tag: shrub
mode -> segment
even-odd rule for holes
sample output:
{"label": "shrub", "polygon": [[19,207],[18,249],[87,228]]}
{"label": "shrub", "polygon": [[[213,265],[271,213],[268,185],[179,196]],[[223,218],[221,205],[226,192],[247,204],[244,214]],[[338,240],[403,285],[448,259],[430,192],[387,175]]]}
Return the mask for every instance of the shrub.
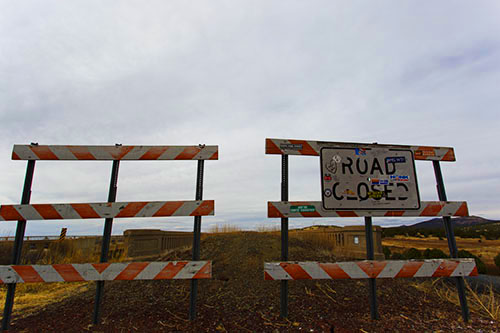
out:
{"label": "shrub", "polygon": [[496,255],[494,259],[495,264],[499,269],[500,267],[500,253],[498,255],[497,253],[497,257]]}
{"label": "shrub", "polygon": [[425,259],[433,259],[448,258],[449,256],[445,254],[442,250],[438,249],[427,249],[423,251],[422,258]]}
{"label": "shrub", "polygon": [[474,258],[477,268],[479,274],[486,274],[487,270],[486,266],[482,260],[478,257],[474,255],[468,251],[464,250],[459,250],[457,254],[458,256],[458,258]]}
{"label": "shrub", "polygon": [[391,251],[389,247],[385,246],[382,247],[383,253],[384,255],[386,259],[392,258],[391,257]]}
{"label": "shrub", "polygon": [[396,260],[402,260],[406,258],[402,255],[404,254],[398,253],[397,252],[392,254],[391,259]]}
{"label": "shrub", "polygon": [[406,259],[421,259],[422,257],[422,253],[418,250],[415,248],[411,248],[407,250],[403,253],[403,254]]}

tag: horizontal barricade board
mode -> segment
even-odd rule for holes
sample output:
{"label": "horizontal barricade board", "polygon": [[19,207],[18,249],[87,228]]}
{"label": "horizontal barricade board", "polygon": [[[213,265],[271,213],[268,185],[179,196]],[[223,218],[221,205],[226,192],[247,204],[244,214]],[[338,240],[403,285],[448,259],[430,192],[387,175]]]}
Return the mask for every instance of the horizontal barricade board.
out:
{"label": "horizontal barricade board", "polygon": [[133,202],[95,203],[48,204],[0,205],[0,221],[35,220],[81,219],[108,218],[154,217],[179,216],[201,216],[214,215],[214,200],[194,200],[192,201],[167,201]]}
{"label": "horizontal barricade board", "polygon": [[416,210],[324,210],[321,201],[277,201],[275,202],[268,202],[268,217],[273,218],[330,217],[361,217],[365,216],[380,217],[407,217],[430,216],[469,216],[467,203],[461,201],[457,202],[449,201],[444,202],[438,201],[422,201],[420,209]]}
{"label": "horizontal barricade board", "polygon": [[218,146],[198,145],[200,146],[96,146],[53,145],[52,145],[14,145],[12,156],[12,160],[218,160]]}
{"label": "horizontal barricade board", "polygon": [[102,263],[38,265],[14,265],[0,266],[0,279],[2,283],[24,283],[47,282],[71,282],[94,281],[129,280],[154,280],[177,279],[206,279],[211,278],[212,272],[211,261],[173,261],[169,262],[144,262],[122,263]]}
{"label": "horizontal barricade board", "polygon": [[[266,138],[266,154],[293,155],[320,156],[320,150],[324,147],[336,147],[340,148],[345,147],[368,148],[374,144],[362,143],[328,142],[320,141],[284,139],[276,139]],[[415,160],[455,161],[454,149],[450,147],[413,146],[403,145],[385,145],[381,144],[377,146],[379,147],[402,149],[412,150]]]}
{"label": "horizontal barricade board", "polygon": [[330,263],[306,262],[278,262],[264,263],[265,280],[298,280],[321,279],[357,279],[380,278],[400,278],[423,277],[444,277],[477,276],[478,274],[474,259],[467,258],[465,259],[445,259],[411,260],[377,261],[367,260],[361,261]]}

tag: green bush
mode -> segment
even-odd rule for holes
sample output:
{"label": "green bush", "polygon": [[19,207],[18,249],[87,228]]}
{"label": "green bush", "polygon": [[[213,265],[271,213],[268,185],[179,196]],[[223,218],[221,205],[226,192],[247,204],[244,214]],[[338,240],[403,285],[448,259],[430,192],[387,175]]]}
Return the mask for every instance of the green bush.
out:
{"label": "green bush", "polygon": [[383,253],[384,255],[386,259],[392,258],[391,257],[391,251],[389,247],[385,246],[382,247]]}
{"label": "green bush", "polygon": [[422,253],[418,250],[415,248],[411,248],[407,250],[403,253],[403,256],[407,259],[422,259]]}
{"label": "green bush", "polygon": [[434,249],[427,249],[423,251],[422,258],[425,259],[435,259],[448,258],[449,256],[445,254],[442,250],[432,248]]}
{"label": "green bush", "polygon": [[495,265],[499,268],[500,268],[500,252],[499,255],[498,253],[496,257],[495,255],[494,261]]}
{"label": "green bush", "polygon": [[403,254],[395,252],[395,253],[392,254],[391,259],[396,260],[403,260],[406,258],[403,255]]}
{"label": "green bush", "polygon": [[468,251],[464,250],[459,250],[457,254],[458,256],[458,258],[474,258],[477,268],[479,274],[485,274],[487,273],[487,269],[486,266],[482,260],[478,257],[474,255]]}

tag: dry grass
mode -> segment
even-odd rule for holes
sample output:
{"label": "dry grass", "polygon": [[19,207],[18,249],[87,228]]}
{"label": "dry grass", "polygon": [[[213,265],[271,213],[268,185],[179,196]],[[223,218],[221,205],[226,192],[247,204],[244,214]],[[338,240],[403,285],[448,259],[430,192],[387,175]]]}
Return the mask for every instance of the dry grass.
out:
{"label": "dry grass", "polygon": [[332,237],[334,237],[332,233],[318,232],[308,232],[301,231],[297,232],[290,232],[289,235],[290,238],[297,238],[306,241],[310,243],[319,250],[325,250],[329,251],[333,250],[334,246],[334,241]]}
{"label": "dry grass", "polygon": [[[90,282],[60,282],[56,283],[17,283],[14,304],[14,310],[20,312],[25,316],[37,311],[49,304],[58,302],[67,297],[88,290]],[[23,256],[21,262],[22,265],[33,264],[46,265],[68,263],[94,263],[99,262],[99,254],[85,255],[82,250],[77,248],[72,240],[65,240],[65,241],[51,243],[48,249],[33,251],[23,251]],[[0,285],[0,299],[4,300],[6,296],[6,285]],[[124,257],[123,255],[118,258],[114,257],[111,261],[123,261]],[[5,254],[10,256],[11,252]],[[11,251],[13,246],[10,246]]]}
{"label": "dry grass", "polygon": [[262,224],[263,225],[258,225],[256,229],[258,233],[259,232],[270,232],[268,233],[278,232],[281,230],[280,226],[276,225]]}
{"label": "dry grass", "polygon": [[208,233],[218,233],[216,234],[223,233],[233,233],[242,231],[239,227],[229,224],[219,224],[212,226],[208,231]]}
{"label": "dry grass", "polygon": [[[472,288],[465,280],[465,284],[468,291],[467,296],[470,311],[473,312],[488,316],[490,318],[499,321],[500,319],[500,294],[496,292],[491,285],[483,292],[479,292]],[[460,303],[456,289],[453,284],[447,283],[441,279],[437,279],[433,280],[428,280],[421,282],[417,282],[411,283],[414,287],[427,293],[435,293],[441,298],[454,304],[460,307]]]}

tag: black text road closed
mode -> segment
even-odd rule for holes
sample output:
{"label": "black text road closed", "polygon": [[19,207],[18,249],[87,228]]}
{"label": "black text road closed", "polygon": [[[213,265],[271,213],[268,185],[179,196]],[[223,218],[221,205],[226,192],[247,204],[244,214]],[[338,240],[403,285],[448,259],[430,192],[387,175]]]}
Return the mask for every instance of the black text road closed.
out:
{"label": "black text road closed", "polygon": [[324,209],[359,210],[374,210],[378,209],[391,210],[400,210],[419,209],[420,203],[413,154],[411,150],[383,148],[374,145],[369,147],[359,148],[322,148],[320,154],[321,160],[322,201]]}

